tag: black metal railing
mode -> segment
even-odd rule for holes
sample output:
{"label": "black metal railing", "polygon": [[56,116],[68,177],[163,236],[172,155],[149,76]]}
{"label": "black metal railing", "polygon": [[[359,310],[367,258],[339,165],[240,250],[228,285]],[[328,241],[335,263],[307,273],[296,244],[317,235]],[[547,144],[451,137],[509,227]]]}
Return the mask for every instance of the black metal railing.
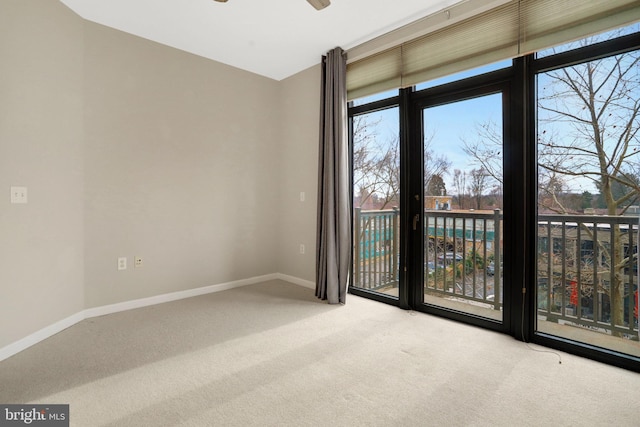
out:
{"label": "black metal railing", "polygon": [[537,308],[539,316],[544,320],[596,330],[630,338],[638,336],[637,315],[638,265],[637,261],[638,217],[619,216],[539,215],[538,222]]}
{"label": "black metal railing", "polygon": [[502,271],[501,240],[502,215],[499,209],[492,212],[475,212],[425,211],[425,250],[424,275],[425,293],[448,298],[461,299],[468,302],[475,302],[499,311],[502,306]]}
{"label": "black metal railing", "polygon": [[[427,293],[448,297],[461,297],[466,300],[487,304],[496,309],[500,309],[502,304],[502,284],[500,246],[501,248],[501,214],[498,209],[492,213],[469,212],[461,213],[425,210],[425,257],[424,261],[425,289]],[[356,208],[354,220],[354,254],[353,287],[386,293],[398,287],[399,273],[399,209],[366,211]]]}
{"label": "black metal railing", "polygon": [[[538,215],[537,296],[538,319],[586,328],[634,339],[638,337],[637,313],[638,309],[638,218],[620,216]],[[424,216],[424,276],[424,294],[476,304],[496,310],[502,309],[502,213],[498,210],[491,212],[459,212],[426,210]],[[399,272],[399,210],[395,208],[390,210],[370,211],[355,210],[354,235],[354,262],[353,287],[392,294],[398,286]]]}
{"label": "black metal railing", "polygon": [[395,208],[388,210],[364,211],[356,207],[354,222],[354,256],[353,283],[355,287],[364,289],[377,290],[388,288],[397,288],[398,284],[399,252],[399,210]]}

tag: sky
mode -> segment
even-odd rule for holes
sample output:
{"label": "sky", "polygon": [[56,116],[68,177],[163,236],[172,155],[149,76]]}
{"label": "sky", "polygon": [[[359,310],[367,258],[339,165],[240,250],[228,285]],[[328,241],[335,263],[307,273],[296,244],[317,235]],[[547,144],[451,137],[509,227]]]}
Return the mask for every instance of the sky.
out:
{"label": "sky", "polygon": [[481,97],[435,107],[424,110],[425,135],[434,135],[429,144],[431,149],[440,155],[446,156],[452,163],[448,176],[443,177],[447,186],[449,193],[453,194],[453,187],[452,176],[455,169],[469,172],[480,167],[477,163],[474,164],[473,159],[463,151],[465,141],[471,143],[477,139],[477,127],[485,123],[494,122],[501,131],[502,125],[502,94],[494,94]]}
{"label": "sky", "polygon": [[[482,97],[434,107],[424,110],[425,135],[432,135],[429,148],[439,155],[445,155],[451,162],[450,173],[443,177],[446,185],[448,194],[453,194],[453,170],[458,169],[469,172],[475,168],[479,168],[463,150],[465,140],[472,141],[479,125],[492,120],[501,130],[502,118],[502,105],[501,94],[494,94]],[[397,141],[399,123],[398,108],[390,109],[369,114],[372,122],[381,119],[376,128],[377,137],[382,141]]]}

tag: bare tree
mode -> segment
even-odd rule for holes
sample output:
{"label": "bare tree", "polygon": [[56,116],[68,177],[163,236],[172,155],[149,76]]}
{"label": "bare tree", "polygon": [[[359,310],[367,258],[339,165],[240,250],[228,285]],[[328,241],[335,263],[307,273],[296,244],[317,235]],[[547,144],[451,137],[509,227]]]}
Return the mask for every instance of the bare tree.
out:
{"label": "bare tree", "polygon": [[393,139],[388,141],[388,144],[384,150],[376,163],[376,167],[373,173],[378,184],[377,192],[381,197],[382,205],[379,209],[386,209],[390,204],[399,204],[400,188],[400,166],[398,138],[394,137]]}
{"label": "bare tree", "polygon": [[368,202],[372,203],[375,199],[375,203],[381,210],[399,202],[399,178],[400,168],[399,161],[398,136],[386,137],[380,137],[378,130],[381,119],[374,120],[369,115],[362,115],[353,117],[353,160],[354,182],[358,206],[363,206]]}
{"label": "bare tree", "polygon": [[474,133],[476,136],[474,140],[463,139],[463,150],[471,159],[472,164],[476,165],[502,186],[503,180],[503,139],[501,126],[492,121],[480,124],[476,124]]}
{"label": "bare tree", "polygon": [[[617,215],[619,207],[628,200],[634,198],[640,188],[624,170],[625,165],[638,165],[638,140],[640,101],[640,74],[638,70],[639,53],[634,52],[561,69],[545,74],[547,84],[541,88],[538,104],[542,116],[539,122],[543,135],[548,127],[555,128],[559,126],[570,130],[564,133],[565,138],[539,139],[539,146],[542,151],[538,165],[554,176],[560,175],[565,179],[578,178],[590,180],[602,195],[609,215]],[[626,191],[617,198],[614,191],[616,182],[628,187]]]}
{"label": "bare tree", "polygon": [[467,179],[467,175],[466,171],[462,171],[459,169],[455,169],[453,176],[453,182],[455,191],[456,191],[458,203],[460,209],[464,209],[464,202],[466,189],[467,185],[466,181]]}
{"label": "bare tree", "polygon": [[476,209],[481,209],[483,192],[489,187],[489,178],[490,176],[485,169],[481,168],[477,169],[473,169],[469,174],[470,181],[469,184],[469,191],[471,196],[475,202]]}
{"label": "bare tree", "polygon": [[[640,186],[627,169],[637,169],[640,143],[638,136],[640,128],[640,53],[636,51],[555,70],[541,76],[538,101],[539,117],[539,133],[549,130],[563,137],[550,139],[540,138],[539,143],[540,148],[539,167],[553,177],[566,181],[573,179],[590,180],[599,191],[608,215],[615,216],[640,194]],[[624,268],[628,262],[622,244],[607,247],[601,243],[599,248],[604,255],[609,272],[602,272],[612,278],[609,284],[601,283],[599,290],[608,294],[612,304],[611,320],[613,325],[623,325],[625,320],[623,302],[625,297]],[[622,242],[620,226],[612,225],[616,242]]]}
{"label": "bare tree", "polygon": [[[439,190],[436,194],[432,194],[432,190],[437,187],[440,190],[444,189],[444,184],[443,177],[449,173],[452,163],[444,154],[438,154],[430,147],[435,136],[435,132],[430,134],[425,135],[424,146],[424,189],[426,195],[443,195]],[[438,180],[438,185],[433,185],[431,180]]]}
{"label": "bare tree", "polygon": [[[359,206],[372,205],[374,200],[377,208],[384,209],[399,203],[400,164],[399,159],[399,135],[394,135],[385,137],[380,135],[379,128],[381,120],[373,118],[367,115],[353,117],[353,155],[354,187],[356,191],[356,201]],[[430,146],[434,135],[432,134],[425,137],[424,146],[424,178],[425,193],[432,189],[431,182],[435,177],[441,181],[443,176],[447,174],[452,162],[444,155],[436,153]]]}
{"label": "bare tree", "polygon": [[[482,123],[476,123],[473,133],[474,137],[463,139],[463,150],[469,157],[472,165],[476,165],[486,173],[490,180],[493,187],[492,194],[503,195],[503,138],[502,125],[492,121]],[[566,187],[558,175],[546,170],[539,173],[538,184],[539,204],[555,212],[566,213],[558,198],[560,194]],[[560,165],[566,161],[567,153],[556,152],[552,153],[543,149],[539,152],[539,156],[546,159],[547,164]],[[539,139],[549,139],[545,131]]]}
{"label": "bare tree", "polygon": [[374,191],[375,183],[370,179],[371,172],[375,166],[373,147],[376,137],[376,126],[379,121],[375,122],[370,121],[368,116],[354,116],[352,123],[353,145],[353,157],[354,185],[360,198],[360,205],[364,204],[370,198]]}
{"label": "bare tree", "polygon": [[539,211],[543,209],[562,214],[568,214],[569,210],[565,204],[563,203],[561,195],[569,190],[568,186],[565,182],[564,177],[559,173],[542,168],[540,168],[538,175],[538,201]]}

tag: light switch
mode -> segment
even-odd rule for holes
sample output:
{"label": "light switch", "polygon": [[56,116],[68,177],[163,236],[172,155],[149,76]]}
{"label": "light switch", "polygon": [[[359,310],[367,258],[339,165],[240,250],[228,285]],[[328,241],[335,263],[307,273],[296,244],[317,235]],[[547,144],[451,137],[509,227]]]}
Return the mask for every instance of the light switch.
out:
{"label": "light switch", "polygon": [[27,202],[27,187],[23,187],[13,186],[11,188],[11,203],[14,204],[26,204]]}

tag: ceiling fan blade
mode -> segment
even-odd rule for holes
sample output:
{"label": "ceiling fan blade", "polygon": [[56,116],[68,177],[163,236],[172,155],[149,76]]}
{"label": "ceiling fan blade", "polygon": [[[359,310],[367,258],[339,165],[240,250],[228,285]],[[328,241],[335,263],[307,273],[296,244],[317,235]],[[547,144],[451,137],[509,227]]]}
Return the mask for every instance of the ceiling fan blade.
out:
{"label": "ceiling fan blade", "polygon": [[330,5],[330,0],[307,0],[315,9],[320,10],[324,9],[325,8]]}
{"label": "ceiling fan blade", "polygon": [[[324,9],[325,8],[330,5],[330,0],[307,0],[315,9],[320,10]],[[216,0],[214,1],[221,2],[226,2],[229,0]]]}

